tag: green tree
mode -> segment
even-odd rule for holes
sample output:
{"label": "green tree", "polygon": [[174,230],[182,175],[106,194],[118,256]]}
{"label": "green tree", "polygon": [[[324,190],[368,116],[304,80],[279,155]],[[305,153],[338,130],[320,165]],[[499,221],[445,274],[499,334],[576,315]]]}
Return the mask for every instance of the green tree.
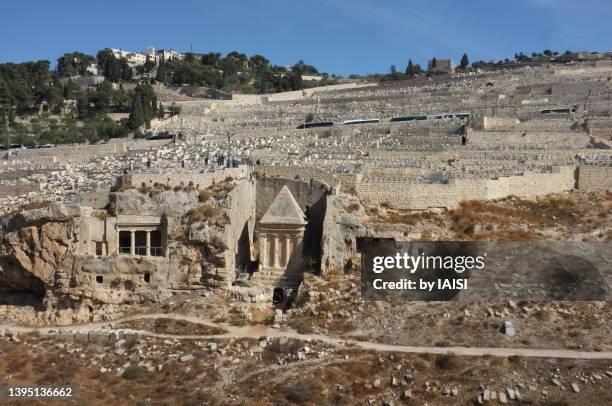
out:
{"label": "green tree", "polygon": [[389,76],[391,80],[400,80],[401,78],[401,74],[397,71],[397,67],[395,65],[391,65],[390,68],[389,73],[390,71]]}
{"label": "green tree", "polygon": [[100,115],[104,115],[109,112],[113,102],[114,91],[112,85],[112,84],[109,80],[105,80],[97,86],[96,90],[92,96],[93,105],[96,113]]}
{"label": "green tree", "polygon": [[414,65],[411,59],[409,59],[407,67],[405,73],[410,77],[414,77],[415,75],[414,69]]}
{"label": "green tree", "polygon": [[126,59],[124,58],[117,58],[110,49],[105,49],[98,52],[96,57],[99,65],[103,72],[103,76],[107,79],[113,82],[118,82],[121,80],[126,81],[130,81],[132,77],[132,72]]}
{"label": "green tree", "polygon": [[127,82],[131,81],[133,74],[132,70],[129,65],[126,59],[122,57],[119,61],[120,77],[121,80]]}
{"label": "green tree", "polygon": [[157,115],[157,99],[152,87],[147,84],[139,85],[135,88],[129,115],[128,120],[128,125],[132,130],[136,130],[144,124],[147,129],[150,125],[150,121]]}
{"label": "green tree", "polygon": [[164,59],[162,58],[159,63],[157,69],[155,80],[160,83],[165,83],[166,79],[166,64]]}
{"label": "green tree", "polygon": [[15,114],[14,109],[12,105],[9,105],[7,109],[7,120],[8,126],[13,127],[15,126]]}
{"label": "green tree", "polygon": [[143,103],[141,94],[137,93],[133,98],[131,107],[128,119],[128,126],[133,130],[138,130],[140,126],[144,124],[145,120],[144,118]]}
{"label": "green tree", "polygon": [[147,56],[145,64],[142,66],[143,72],[148,73],[150,73],[154,67],[155,68],[157,65],[157,64]]}
{"label": "green tree", "polygon": [[67,77],[79,75],[86,75],[88,66],[97,60],[93,56],[84,54],[80,52],[65,53],[62,57],[57,59],[57,71],[60,76]]}
{"label": "green tree", "polygon": [[4,110],[0,109],[0,136],[2,140],[2,145],[3,145],[7,148],[10,146],[9,137],[8,121],[6,117],[5,112]]}
{"label": "green tree", "polygon": [[221,58],[221,54],[219,53],[209,52],[201,57],[201,62],[203,65],[212,66],[217,66]]}
{"label": "green tree", "polygon": [[461,59],[460,64],[460,68],[463,70],[467,69],[467,68],[469,65],[469,59],[467,54],[465,53],[464,53]]}

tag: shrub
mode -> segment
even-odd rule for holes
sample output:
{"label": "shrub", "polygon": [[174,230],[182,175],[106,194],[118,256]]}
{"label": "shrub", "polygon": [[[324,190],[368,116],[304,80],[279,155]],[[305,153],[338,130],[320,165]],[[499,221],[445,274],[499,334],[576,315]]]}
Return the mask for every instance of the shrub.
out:
{"label": "shrub", "polygon": [[552,314],[550,310],[546,309],[541,309],[534,313],[534,316],[540,320],[547,321],[551,320],[552,318]]}
{"label": "shrub", "polygon": [[443,354],[445,355],[440,355],[436,357],[435,361],[435,365],[438,369],[447,370],[454,370],[462,367],[463,363],[461,359],[455,355],[447,354]]}
{"label": "shrub", "polygon": [[315,269],[316,263],[316,261],[311,257],[307,256],[302,259],[301,265],[301,269],[303,273],[313,273],[313,275],[316,271]]}
{"label": "shrub", "polygon": [[241,327],[246,325],[246,320],[242,318],[236,317],[232,317],[229,321],[230,325],[234,326]]}
{"label": "shrub", "polygon": [[199,192],[198,198],[200,202],[205,202],[212,196],[210,192],[206,190],[203,190]]}
{"label": "shrub", "polygon": [[127,380],[136,380],[138,379],[144,374],[145,370],[143,367],[137,366],[129,366],[122,374],[122,378],[126,379]]}
{"label": "shrub", "polygon": [[547,400],[543,403],[543,405],[548,406],[571,406],[571,403],[562,396],[558,396]]}
{"label": "shrub", "polygon": [[321,393],[322,388],[319,383],[308,381],[300,380],[289,390],[286,399],[297,404],[303,404],[312,400]]}
{"label": "shrub", "polygon": [[214,218],[218,217],[221,213],[220,209],[216,207],[206,203],[196,208],[190,210],[187,214],[188,218],[189,218],[190,222],[200,222],[210,218]]}
{"label": "shrub", "polygon": [[307,320],[300,319],[291,323],[292,327],[300,334],[311,334],[315,332],[314,328],[311,323]]}

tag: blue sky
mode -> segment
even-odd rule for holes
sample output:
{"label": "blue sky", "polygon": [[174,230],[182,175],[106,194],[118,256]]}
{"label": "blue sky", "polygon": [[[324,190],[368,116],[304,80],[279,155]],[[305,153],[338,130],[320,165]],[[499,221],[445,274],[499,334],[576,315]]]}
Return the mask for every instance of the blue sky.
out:
{"label": "blue sky", "polygon": [[261,53],[278,65],[290,65],[301,59],[316,66],[323,71],[340,74],[386,72],[393,63],[403,70],[409,58],[424,65],[430,56],[451,57],[457,62],[465,51],[472,61],[512,57],[516,51],[571,50],[609,50],[612,33],[612,0],[300,0],[185,1],[97,0],[31,0],[3,3],[0,21],[0,62],[47,59],[53,62],[65,52],[77,50],[93,54],[105,46],[139,51],[149,46],[187,51],[192,47],[197,52],[238,50],[249,55]]}

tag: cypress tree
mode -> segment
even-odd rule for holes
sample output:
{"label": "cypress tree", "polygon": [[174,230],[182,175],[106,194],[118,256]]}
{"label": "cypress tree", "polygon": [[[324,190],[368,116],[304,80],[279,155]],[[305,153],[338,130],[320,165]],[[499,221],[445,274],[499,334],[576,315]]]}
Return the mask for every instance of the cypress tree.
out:
{"label": "cypress tree", "polygon": [[410,58],[406,69],[406,74],[411,77],[415,76],[414,66],[412,61]]}
{"label": "cypress tree", "polygon": [[469,65],[469,59],[467,54],[465,53],[464,53],[461,59],[460,66],[461,69],[465,70]]}
{"label": "cypress tree", "polygon": [[164,59],[161,59],[158,66],[155,80],[158,82],[164,83],[166,80],[166,68]]}
{"label": "cypress tree", "polygon": [[136,92],[133,99],[129,116],[128,121],[130,128],[134,130],[138,129],[145,121],[144,116],[142,101],[142,97],[140,92]]}

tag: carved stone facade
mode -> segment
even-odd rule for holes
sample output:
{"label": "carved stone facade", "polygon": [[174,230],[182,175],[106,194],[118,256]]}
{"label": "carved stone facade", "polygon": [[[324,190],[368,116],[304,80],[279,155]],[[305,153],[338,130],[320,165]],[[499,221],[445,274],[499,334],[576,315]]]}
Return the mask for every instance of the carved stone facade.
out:
{"label": "carved stone facade", "polygon": [[302,279],[301,268],[301,261],[304,231],[307,223],[304,214],[288,188],[284,186],[274,200],[260,221],[258,232],[260,259],[259,271],[252,276],[258,283],[273,288],[297,288]]}

